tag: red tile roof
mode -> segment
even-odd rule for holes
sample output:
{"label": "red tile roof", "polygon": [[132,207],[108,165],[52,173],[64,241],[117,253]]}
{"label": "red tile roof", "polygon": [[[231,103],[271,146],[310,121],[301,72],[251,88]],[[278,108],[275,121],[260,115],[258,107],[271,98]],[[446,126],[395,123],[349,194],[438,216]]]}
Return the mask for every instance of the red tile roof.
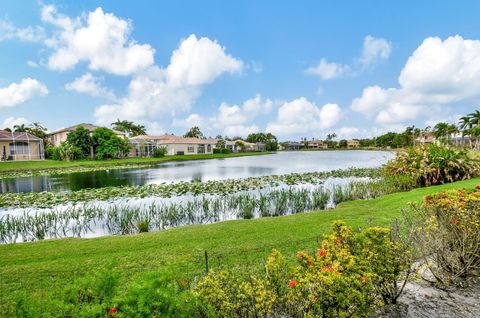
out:
{"label": "red tile roof", "polygon": [[25,132],[11,132],[3,130],[0,130],[0,140],[8,140],[25,141],[32,140],[37,141],[41,140],[41,139],[35,136]]}

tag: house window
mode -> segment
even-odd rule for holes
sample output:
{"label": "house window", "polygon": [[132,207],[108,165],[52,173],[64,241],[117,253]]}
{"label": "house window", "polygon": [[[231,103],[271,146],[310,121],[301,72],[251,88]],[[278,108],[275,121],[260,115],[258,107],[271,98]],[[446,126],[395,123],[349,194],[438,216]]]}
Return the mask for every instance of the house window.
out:
{"label": "house window", "polygon": [[29,154],[29,147],[27,142],[15,142],[9,144],[10,148],[10,154],[13,155],[24,155]]}
{"label": "house window", "polygon": [[207,147],[207,152],[211,152],[212,150],[212,148],[210,144],[208,144]]}
{"label": "house window", "polygon": [[198,154],[202,154],[205,153],[205,145],[198,145],[197,152]]}
{"label": "house window", "polygon": [[188,145],[187,152],[192,153],[194,152],[194,145]]}

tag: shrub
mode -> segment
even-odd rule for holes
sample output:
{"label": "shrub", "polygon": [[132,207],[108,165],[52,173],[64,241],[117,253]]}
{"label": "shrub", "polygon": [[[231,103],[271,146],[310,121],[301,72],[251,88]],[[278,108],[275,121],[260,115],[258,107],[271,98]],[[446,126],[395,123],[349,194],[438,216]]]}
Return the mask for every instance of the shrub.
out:
{"label": "shrub", "polygon": [[410,272],[411,258],[404,245],[390,229],[380,228],[370,228],[356,234],[341,221],[333,224],[333,233],[327,236],[315,255],[310,255],[305,251],[299,252],[296,257],[297,265],[292,268],[287,266],[287,261],[278,251],[273,250],[267,258],[264,277],[251,276],[246,279],[228,271],[212,272],[201,281],[196,288],[196,292],[202,300],[213,307],[220,316],[237,317],[367,317],[377,305],[394,303],[402,291]]}
{"label": "shrub", "polygon": [[213,150],[213,154],[218,154],[222,153],[222,149],[218,148],[214,148]]}
{"label": "shrub", "polygon": [[83,157],[81,149],[75,146],[70,144],[67,142],[62,142],[58,148],[58,154],[62,161],[70,161],[81,158]]}
{"label": "shrub", "polygon": [[400,152],[395,159],[386,164],[386,172],[391,175],[405,174],[417,178],[420,185],[427,186],[452,182],[467,179],[479,175],[480,169],[479,161],[470,158],[468,152],[434,145],[431,145],[407,149],[405,152]]}
{"label": "shrub", "polygon": [[126,155],[129,150],[129,146],[127,140],[119,137],[111,130],[107,128],[98,128],[93,131],[92,138],[95,148],[95,154],[97,159],[106,159],[122,157]]}
{"label": "shrub", "polygon": [[404,212],[409,225],[409,231],[420,255],[431,272],[440,283],[461,283],[466,278],[472,275],[477,275],[480,269],[480,185],[475,189],[466,189],[448,190],[437,194],[425,196],[423,204],[412,205],[409,210]]}
{"label": "shrub", "polygon": [[221,153],[224,154],[230,154],[231,152],[231,150],[227,148],[223,148],[222,150],[221,148]]}
{"label": "shrub", "polygon": [[45,156],[47,159],[58,160],[62,160],[61,156],[60,155],[58,147],[48,146],[45,150]]}
{"label": "shrub", "polygon": [[167,149],[162,147],[158,148],[156,148],[153,153],[153,157],[158,158],[164,157],[167,153]]}

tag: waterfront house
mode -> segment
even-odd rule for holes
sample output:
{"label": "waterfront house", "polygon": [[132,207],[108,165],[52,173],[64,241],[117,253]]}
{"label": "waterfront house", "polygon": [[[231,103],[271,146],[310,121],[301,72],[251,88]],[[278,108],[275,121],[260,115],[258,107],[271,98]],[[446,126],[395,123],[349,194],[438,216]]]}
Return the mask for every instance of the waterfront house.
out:
{"label": "waterfront house", "polygon": [[[96,129],[102,127],[91,124],[86,123],[83,123],[69,127],[60,129],[53,132],[49,133],[49,139],[52,145],[56,147],[57,147],[63,142],[67,140],[67,137],[69,133],[77,129],[77,128],[81,126],[90,131],[91,133]],[[126,137],[125,136],[125,133],[119,131],[113,130],[114,133],[118,136],[122,138]]]}
{"label": "waterfront house", "polygon": [[42,139],[25,132],[12,132],[0,130],[0,155],[2,161],[10,161],[33,160],[44,160],[44,145]]}
{"label": "waterfront house", "polygon": [[347,148],[359,148],[360,146],[360,142],[358,140],[354,139],[350,140],[348,140],[347,143]]}
{"label": "waterfront house", "polygon": [[205,154],[212,154],[217,140],[210,138],[186,138],[166,134],[168,135],[153,136],[143,135],[130,138],[129,142],[131,146],[129,156],[132,157],[141,157],[153,155],[154,150],[158,148],[166,148],[166,155],[182,155]]}
{"label": "waterfront house", "polygon": [[314,139],[308,142],[308,148],[315,149],[324,149],[328,148],[328,145],[321,140],[316,140]]}

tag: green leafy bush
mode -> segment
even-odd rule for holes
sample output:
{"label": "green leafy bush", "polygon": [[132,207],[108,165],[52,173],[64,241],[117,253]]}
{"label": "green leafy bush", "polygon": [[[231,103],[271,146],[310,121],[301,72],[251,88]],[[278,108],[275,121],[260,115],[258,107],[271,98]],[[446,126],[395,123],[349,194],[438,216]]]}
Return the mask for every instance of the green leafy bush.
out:
{"label": "green leafy bush", "polygon": [[410,209],[404,212],[409,225],[409,231],[415,246],[428,268],[440,283],[460,283],[470,276],[478,275],[480,271],[480,185],[474,189],[461,189],[445,191],[437,194],[425,196],[423,204],[412,205]]}
{"label": "green leafy bush", "polygon": [[81,149],[67,142],[62,142],[58,148],[57,147],[59,157],[64,161],[71,161],[80,158],[84,157],[83,156]]}
{"label": "green leafy bush", "polygon": [[196,292],[202,301],[212,306],[219,316],[238,317],[367,317],[378,305],[395,303],[404,286],[401,281],[405,281],[410,273],[411,257],[405,246],[389,228],[369,228],[356,234],[341,221],[333,224],[333,233],[327,236],[315,255],[310,255],[305,251],[299,252],[296,258],[297,266],[288,268],[286,259],[276,249],[270,253],[265,266],[265,276],[251,276],[246,279],[228,271],[212,272],[203,279],[196,287]]}
{"label": "green leafy bush", "polygon": [[162,147],[158,148],[156,148],[153,153],[153,157],[158,158],[164,157],[167,153],[167,149]]}
{"label": "green leafy bush", "polygon": [[107,128],[98,128],[93,131],[92,138],[95,149],[95,155],[97,159],[106,159],[122,157],[126,155],[129,150],[129,146],[127,140],[119,137],[111,130]]}
{"label": "green leafy bush", "polygon": [[58,160],[62,160],[61,156],[60,155],[58,147],[48,146],[45,150],[45,158],[47,159]]}
{"label": "green leafy bush", "polygon": [[478,161],[471,158],[467,151],[455,149],[434,145],[410,148],[403,152],[398,153],[397,158],[386,164],[386,172],[390,175],[396,175],[405,174],[417,178],[420,186],[427,186],[441,184],[468,179],[479,175],[480,171],[480,165]]}

